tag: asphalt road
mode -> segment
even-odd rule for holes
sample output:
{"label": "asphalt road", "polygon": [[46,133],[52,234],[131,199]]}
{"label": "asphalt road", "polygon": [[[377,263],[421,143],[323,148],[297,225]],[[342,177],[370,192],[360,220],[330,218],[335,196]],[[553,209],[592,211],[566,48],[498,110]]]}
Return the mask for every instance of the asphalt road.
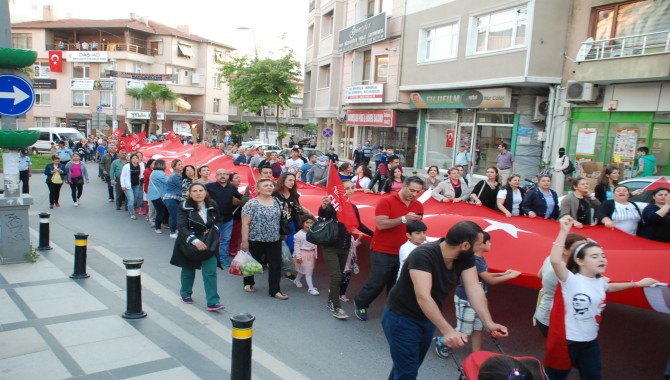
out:
{"label": "asphalt road", "polygon": [[[198,369],[194,371],[205,379],[227,369],[229,364],[215,361],[230,356],[230,344],[220,336],[222,327],[230,328],[229,317],[236,313],[247,312],[255,316],[253,343],[257,347],[254,353],[254,375],[259,378],[287,378],[287,368],[313,379],[385,379],[391,367],[390,356],[380,323],[384,299],[380,298],[370,306],[368,322],[361,322],[353,317],[353,304],[344,304],[345,311],[352,316],[347,321],[335,320],[325,308],[328,279],[325,263],[319,258],[315,273],[315,284],[322,292],[321,296],[311,296],[288,281],[282,280],[282,291],[291,296],[288,301],[274,300],[267,295],[266,277],[257,280],[257,293],[244,293],[241,278],[219,270],[219,292],[226,309],[221,313],[207,313],[201,310],[205,305],[201,280],[197,277],[194,292],[195,305],[185,306],[178,303],[179,269],[168,264],[174,241],[165,233],[158,236],[142,217],[132,221],[126,211],[116,211],[113,203],[108,203],[105,185],[96,177],[86,186],[80,207],[74,208],[68,187],[63,186],[59,208],[48,210],[48,194],[43,174],[36,173],[31,180],[31,190],[35,203],[30,210],[32,230],[39,230],[38,212],[51,211],[51,241],[74,253],[74,233],[81,232],[89,234],[88,253],[88,266],[107,281],[125,290],[125,273],[120,262],[121,258],[141,257],[146,260],[143,268],[143,303],[153,311],[146,320],[169,321],[159,326],[180,326],[170,333],[188,334],[200,344],[190,343],[188,338],[175,343],[153,327],[146,327],[146,333],[162,347],[169,346],[171,353],[181,361]],[[610,303],[604,314],[600,332],[604,379],[660,379],[670,354],[670,315]],[[490,308],[496,321],[509,327],[510,336],[501,342],[505,352],[512,355],[530,355],[542,359],[544,354],[543,339],[538,330],[531,325],[537,291],[510,285],[493,286],[489,293]],[[419,373],[421,379],[456,379],[457,372],[453,361],[440,358],[430,351]],[[358,256],[363,273],[353,276],[349,291],[351,299],[363,285],[369,265],[366,254]],[[449,321],[455,323],[453,303],[447,301],[446,314]],[[496,350],[490,341],[485,341],[485,349]],[[95,287],[90,279],[84,281],[82,286]],[[89,173],[97,173],[95,165],[89,164]],[[465,357],[465,350],[459,350],[459,356]]]}

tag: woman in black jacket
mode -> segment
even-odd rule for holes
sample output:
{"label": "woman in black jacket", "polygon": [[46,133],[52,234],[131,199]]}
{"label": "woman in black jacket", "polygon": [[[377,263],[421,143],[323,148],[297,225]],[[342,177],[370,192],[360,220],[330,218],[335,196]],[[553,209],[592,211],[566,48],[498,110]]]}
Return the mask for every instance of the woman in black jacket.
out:
{"label": "woman in black jacket", "polygon": [[613,198],[613,190],[615,186],[617,186],[620,175],[620,171],[618,167],[612,166],[607,166],[602,173],[594,190],[596,199],[598,199],[601,203]]}
{"label": "woman in black jacket", "polygon": [[507,181],[507,185],[500,189],[497,196],[497,204],[499,211],[503,213],[508,217],[525,215],[523,209],[521,206],[525,192],[520,186],[520,177],[517,173],[509,177]]}
{"label": "woman in black jacket", "polygon": [[[333,317],[340,319],[346,319],[348,316],[341,307],[339,295],[342,278],[349,252],[351,245],[351,235],[343,223],[338,222],[338,239],[334,246],[323,246],[323,255],[330,275],[329,298],[327,306],[332,313]],[[337,220],[337,212],[330,202],[329,197],[325,196],[318,213],[319,217],[326,220]],[[358,229],[365,234],[372,236],[374,233],[361,222],[358,210],[356,206],[352,204],[359,225]],[[355,186],[351,180],[347,180],[342,183],[349,197],[353,195],[355,190]]]}
{"label": "woman in black jacket", "polygon": [[554,190],[550,189],[551,183],[551,177],[547,175],[540,175],[538,179],[538,186],[533,190],[526,193],[521,206],[523,213],[531,218],[539,217],[547,219],[557,219],[559,212],[558,196]]}
{"label": "woman in black jacket", "polygon": [[[193,183],[189,187],[184,201],[179,209],[177,224],[178,237],[175,243],[170,263],[181,268],[181,286],[180,293],[182,301],[187,304],[193,304],[192,295],[196,269],[201,269],[207,302],[206,311],[217,311],[225,308],[219,303],[220,299],[217,290],[217,276],[216,269],[218,264],[219,238],[219,231],[215,225],[218,215],[216,204],[208,195],[204,185],[200,183]],[[205,242],[210,242],[209,247]]]}

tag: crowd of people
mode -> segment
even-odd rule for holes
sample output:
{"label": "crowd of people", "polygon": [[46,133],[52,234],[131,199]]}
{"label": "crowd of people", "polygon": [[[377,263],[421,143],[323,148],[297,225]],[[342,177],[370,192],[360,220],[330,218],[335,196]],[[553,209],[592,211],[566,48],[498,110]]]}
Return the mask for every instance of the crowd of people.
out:
{"label": "crowd of people", "polygon": [[[496,337],[506,337],[507,328],[494,322],[486,302],[487,287],[518,277],[520,272],[511,269],[500,273],[490,273],[484,255],[492,248],[491,236],[473,222],[458,222],[441,240],[426,242],[427,227],[422,221],[424,210],[417,196],[427,190],[438,202],[468,202],[495,210],[509,217],[558,219],[562,229],[540,271],[543,289],[534,318],[544,337],[551,334],[550,318],[559,282],[562,286],[566,332],[561,332],[569,344],[569,361],[579,369],[582,378],[599,379],[600,367],[596,316],[600,315],[605,292],[650,286],[657,281],[649,278],[628,283],[608,283],[603,276],[607,263],[602,247],[569,230],[596,223],[650,239],[668,242],[670,224],[669,188],[654,189],[652,203],[641,210],[630,200],[630,190],[618,184],[617,168],[606,168],[594,195],[583,178],[572,179],[572,192],[559,201],[550,175],[539,175],[536,187],[526,192],[520,185],[520,177],[511,171],[502,183],[498,166],[487,168],[486,178],[472,185],[467,164],[450,168],[442,181],[439,168],[431,165],[425,177],[405,176],[399,158],[391,145],[377,151],[361,149],[353,165],[333,155],[304,157],[300,148],[294,147],[288,160],[282,155],[233,146],[218,147],[238,165],[258,168],[255,198],[239,191],[240,175],[218,168],[212,181],[208,166],[183,165],[182,160],[145,159],[141,153],[127,154],[114,140],[80,144],[87,147],[82,154],[62,141],[45,171],[50,207],[58,207],[61,184],[69,183],[74,206],[78,206],[89,176],[82,159],[98,162],[98,178],[107,184],[108,199],[120,210],[126,210],[133,221],[140,215],[160,234],[166,226],[175,242],[170,263],[181,268],[180,300],[191,305],[196,270],[201,270],[208,312],[224,309],[217,291],[217,266],[223,269],[239,251],[247,252],[267,269],[267,295],[281,301],[290,298],[281,291],[282,277],[292,281],[292,285],[301,288],[305,279],[308,295],[319,296],[312,274],[320,254],[329,273],[327,309],[335,319],[349,319],[341,304],[352,301],[346,294],[362,233],[370,236],[370,269],[363,287],[353,298],[355,318],[366,322],[369,307],[385,289],[388,295],[381,320],[393,362],[390,378],[415,378],[437,330],[442,342],[452,348],[463,347],[472,336],[472,352],[481,349],[484,330]],[[349,198],[357,191],[384,193],[375,209],[375,231],[364,226],[354,205],[359,230],[348,232],[327,196],[315,215],[300,203],[297,181],[325,185],[332,162],[337,165],[338,174]],[[318,246],[307,239],[307,231],[317,219],[338,223],[336,243]],[[456,327],[449,324],[440,311],[446,299],[455,289]],[[282,272],[282,246],[290,249],[296,272]],[[240,287],[249,294],[257,291],[256,277],[244,276]],[[552,380],[566,378],[570,368],[547,368]],[[282,223],[288,223],[290,232],[283,230]],[[578,303],[584,303],[584,309],[575,309]],[[374,175],[369,167],[376,162]]]}

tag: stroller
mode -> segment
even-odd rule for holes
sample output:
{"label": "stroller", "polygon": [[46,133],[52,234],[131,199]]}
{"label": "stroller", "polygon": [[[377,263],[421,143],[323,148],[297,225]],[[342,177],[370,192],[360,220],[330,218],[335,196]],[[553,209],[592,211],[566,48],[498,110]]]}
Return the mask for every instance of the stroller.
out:
{"label": "stroller", "polygon": [[491,337],[493,342],[500,352],[500,354],[488,351],[479,351],[471,354],[461,363],[456,356],[455,352],[450,348],[446,346],[440,336],[433,339],[437,355],[443,358],[452,357],[460,374],[458,380],[477,380],[479,376],[479,369],[486,360],[492,357],[502,355],[509,356],[521,362],[533,375],[533,380],[547,380],[547,376],[544,372],[543,366],[540,360],[536,358],[528,356],[521,356],[517,357],[505,355],[500,344],[496,338]]}

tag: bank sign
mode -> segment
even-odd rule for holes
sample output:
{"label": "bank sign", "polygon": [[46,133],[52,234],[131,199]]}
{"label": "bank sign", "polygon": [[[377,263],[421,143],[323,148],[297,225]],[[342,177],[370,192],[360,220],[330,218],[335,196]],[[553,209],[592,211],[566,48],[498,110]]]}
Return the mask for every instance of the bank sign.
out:
{"label": "bank sign", "polygon": [[509,108],[511,103],[511,88],[495,88],[491,89],[476,89],[460,90],[438,91],[414,92],[410,94],[410,108],[425,109],[456,108]]}
{"label": "bank sign", "polygon": [[394,127],[396,119],[395,110],[349,110],[347,113],[346,124],[349,125],[369,126],[380,127]]}
{"label": "bank sign", "polygon": [[353,50],[363,46],[369,45],[386,39],[386,13],[384,12],[367,19],[350,27],[343,29],[339,31],[339,43],[338,52],[341,53]]}
{"label": "bank sign", "polygon": [[72,62],[108,62],[108,52],[104,51],[65,51],[64,57],[67,61]]}

